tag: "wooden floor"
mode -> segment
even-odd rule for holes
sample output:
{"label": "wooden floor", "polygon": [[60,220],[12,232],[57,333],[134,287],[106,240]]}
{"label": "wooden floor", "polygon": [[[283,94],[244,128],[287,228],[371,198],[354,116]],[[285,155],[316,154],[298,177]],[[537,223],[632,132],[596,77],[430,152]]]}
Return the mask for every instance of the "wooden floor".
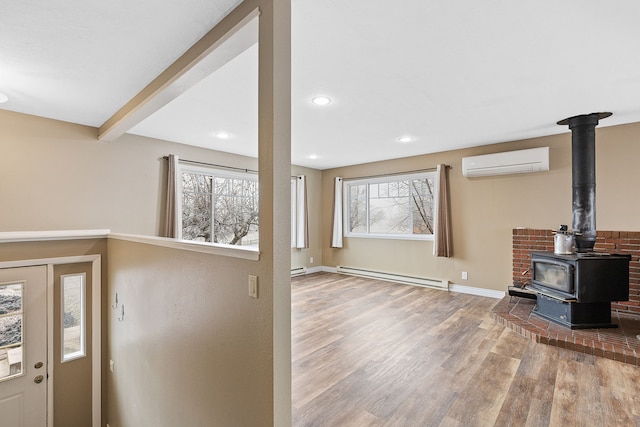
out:
{"label": "wooden floor", "polygon": [[500,300],[328,273],[317,273],[292,279],[292,334],[293,418],[295,427],[310,426],[557,426],[640,426],[640,368],[607,359],[528,341],[510,329],[500,326],[490,318],[490,308]]}

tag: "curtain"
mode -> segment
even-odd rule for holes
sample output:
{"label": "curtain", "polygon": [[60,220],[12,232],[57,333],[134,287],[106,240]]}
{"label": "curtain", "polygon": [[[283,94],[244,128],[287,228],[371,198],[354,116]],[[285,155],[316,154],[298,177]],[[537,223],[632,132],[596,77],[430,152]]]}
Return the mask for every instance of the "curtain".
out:
{"label": "curtain", "polygon": [[297,176],[296,185],[296,242],[295,248],[308,248],[309,246],[308,220],[307,197],[307,187],[306,176],[302,175]]}
{"label": "curtain", "polygon": [[332,237],[331,248],[343,248],[343,211],[342,207],[343,201],[343,179],[339,177],[336,177],[334,183],[333,215],[332,230]]}
{"label": "curtain", "polygon": [[172,154],[167,156],[167,171],[165,188],[166,192],[164,211],[164,221],[162,233],[162,237],[168,237],[173,238],[177,237],[177,223],[176,218],[177,208],[176,204],[177,190],[177,167],[179,159],[177,155]]}
{"label": "curtain", "polygon": [[435,220],[434,241],[433,254],[439,257],[450,257],[453,255],[452,246],[452,239],[449,202],[449,187],[447,170],[448,166],[439,163],[436,170],[436,197],[434,211]]}

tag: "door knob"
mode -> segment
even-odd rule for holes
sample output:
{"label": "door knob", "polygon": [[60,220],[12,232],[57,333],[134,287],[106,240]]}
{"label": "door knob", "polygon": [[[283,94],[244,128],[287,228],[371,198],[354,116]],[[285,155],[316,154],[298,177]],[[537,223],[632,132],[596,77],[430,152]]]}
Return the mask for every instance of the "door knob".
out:
{"label": "door knob", "polygon": [[34,365],[34,369],[35,368],[37,369],[42,368],[43,364],[43,362],[38,362]]}
{"label": "door knob", "polygon": [[44,376],[40,375],[39,375],[34,378],[34,382],[38,384],[42,382],[44,380]]}

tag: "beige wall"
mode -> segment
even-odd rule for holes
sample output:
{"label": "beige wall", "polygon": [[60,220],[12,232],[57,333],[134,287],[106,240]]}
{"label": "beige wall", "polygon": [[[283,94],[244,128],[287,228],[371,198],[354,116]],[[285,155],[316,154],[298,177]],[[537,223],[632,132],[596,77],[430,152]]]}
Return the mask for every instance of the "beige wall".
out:
{"label": "beige wall", "polygon": [[[506,143],[322,171],[323,200],[331,200],[333,176],[341,176],[345,178],[428,168],[440,163],[451,164],[450,174],[454,256],[451,260],[432,256],[432,242],[347,238],[343,249],[330,249],[331,203],[323,203],[323,265],[328,266],[343,265],[448,280],[455,284],[505,291],[511,280],[511,234],[514,227],[525,227],[555,229],[560,224],[571,224],[571,135],[568,131],[560,135]],[[596,154],[597,204],[597,228],[609,230],[640,230],[640,200],[635,196],[640,179],[640,169],[635,162],[640,156],[640,123],[622,126],[597,128]],[[528,148],[550,146],[550,172],[467,179],[462,176],[461,157]],[[462,271],[468,272],[468,280],[461,280]]]}
{"label": "beige wall", "polygon": [[109,239],[109,298],[113,300],[116,292],[125,310],[124,322],[117,321],[119,310],[109,310],[109,358],[114,361],[114,373],[108,376],[108,420],[111,426],[252,426],[269,425],[272,412],[270,396],[272,387],[271,320],[271,291],[264,287],[258,299],[247,297],[247,272],[259,275],[260,263]]}

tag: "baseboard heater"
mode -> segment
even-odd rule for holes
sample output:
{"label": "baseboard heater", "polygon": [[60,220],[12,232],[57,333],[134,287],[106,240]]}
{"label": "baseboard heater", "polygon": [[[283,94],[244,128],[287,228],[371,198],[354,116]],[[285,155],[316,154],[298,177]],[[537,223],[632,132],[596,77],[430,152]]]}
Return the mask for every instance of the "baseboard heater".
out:
{"label": "baseboard heater", "polygon": [[339,273],[357,276],[372,278],[400,283],[439,289],[448,290],[449,286],[448,280],[441,280],[424,278],[420,277],[403,275],[394,273],[388,273],[350,267],[338,266],[336,270]]}
{"label": "baseboard heater", "polygon": [[302,275],[307,273],[307,271],[306,267],[299,267],[295,268],[292,268],[291,271],[291,277]]}

